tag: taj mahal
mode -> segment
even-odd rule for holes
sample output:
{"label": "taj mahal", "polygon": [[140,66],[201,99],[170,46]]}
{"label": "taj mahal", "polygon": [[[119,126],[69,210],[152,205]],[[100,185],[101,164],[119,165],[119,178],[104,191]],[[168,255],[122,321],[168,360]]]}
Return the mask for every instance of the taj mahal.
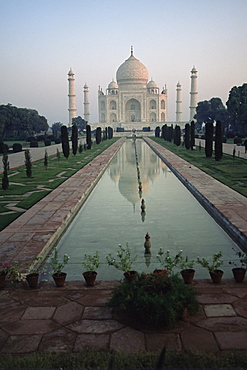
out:
{"label": "taj mahal", "polygon": [[[99,85],[98,92],[98,122],[96,126],[106,127],[110,125],[113,129],[122,128],[127,130],[136,129],[141,129],[144,127],[149,127],[153,129],[158,125],[162,125],[168,122],[168,95],[166,85],[160,90],[156,83],[152,78],[149,81],[149,74],[147,68],[134,55],[132,46],[131,49],[131,54],[118,68],[116,74],[116,82],[114,79],[109,83],[105,93]],[[72,118],[76,117],[76,99],[74,86],[75,80],[74,73],[71,68],[68,73],[69,91],[68,95],[69,101],[69,127],[72,123]],[[191,121],[196,113],[197,99],[197,71],[194,66],[191,71],[190,112],[190,119]],[[176,86],[176,122],[169,122],[179,124],[182,126],[186,123],[182,119],[182,87],[179,81]],[[89,88],[86,83],[83,88],[84,98],[84,119],[91,124],[90,119]]]}

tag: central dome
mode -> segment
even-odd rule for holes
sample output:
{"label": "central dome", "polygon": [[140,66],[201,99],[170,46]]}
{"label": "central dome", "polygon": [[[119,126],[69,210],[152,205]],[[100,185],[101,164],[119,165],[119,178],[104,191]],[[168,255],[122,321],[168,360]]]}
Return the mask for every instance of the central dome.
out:
{"label": "central dome", "polygon": [[120,66],[117,71],[116,76],[117,81],[118,85],[125,84],[139,84],[146,85],[148,81],[148,71],[146,67],[136,58],[133,56],[133,52],[131,50],[131,56],[122,64]]}

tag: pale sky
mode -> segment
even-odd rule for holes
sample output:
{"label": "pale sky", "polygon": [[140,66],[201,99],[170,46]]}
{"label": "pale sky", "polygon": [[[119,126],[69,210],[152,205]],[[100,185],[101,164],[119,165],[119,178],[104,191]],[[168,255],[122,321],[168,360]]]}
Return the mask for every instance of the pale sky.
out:
{"label": "pale sky", "polygon": [[144,64],[149,72],[149,79],[153,78],[161,90],[166,83],[168,91],[168,121],[175,120],[176,85],[178,81],[182,84],[183,120],[189,120],[190,88],[190,72],[194,64],[198,71],[198,101],[208,100],[214,97],[220,97],[225,105],[231,88],[247,82],[247,0],[95,0],[0,0],[0,103],[35,109],[42,115],[46,117],[50,126],[55,122],[68,123],[68,87],[67,74],[71,66],[75,74],[75,82],[77,115],[83,116],[83,86],[86,82],[89,87],[91,123],[98,122],[98,85],[105,91],[111,79],[116,80],[116,70],[130,55],[131,44],[134,49],[134,56]]}

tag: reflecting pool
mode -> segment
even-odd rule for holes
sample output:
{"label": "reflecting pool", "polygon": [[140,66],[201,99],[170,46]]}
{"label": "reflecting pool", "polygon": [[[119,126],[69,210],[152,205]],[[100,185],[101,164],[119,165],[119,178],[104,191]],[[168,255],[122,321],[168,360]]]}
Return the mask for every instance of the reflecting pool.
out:
{"label": "reflecting pool", "polygon": [[[66,232],[58,243],[59,255],[66,253],[70,256],[70,261],[64,270],[68,273],[68,280],[81,280],[84,269],[81,264],[84,254],[93,254],[98,250],[103,264],[98,270],[98,279],[102,280],[121,279],[123,273],[106,264],[105,255],[109,253],[115,254],[119,244],[125,245],[127,241],[132,253],[139,255],[132,268],[140,272],[150,272],[159,267],[156,256],[160,247],[174,255],[181,250],[192,259],[201,256],[209,258],[218,251],[222,251],[225,264],[222,268],[225,273],[224,277],[232,277],[231,268],[227,261],[237,259],[231,248],[239,249],[236,245],[223,230],[211,217],[191,194],[144,141],[140,139],[134,140],[128,138],[119,151],[113,159],[97,185]],[[148,231],[151,238],[151,256],[145,257],[144,252],[145,235]],[[208,278],[208,272],[197,265],[195,278]],[[144,214],[141,210],[141,202],[144,198],[146,208]]]}

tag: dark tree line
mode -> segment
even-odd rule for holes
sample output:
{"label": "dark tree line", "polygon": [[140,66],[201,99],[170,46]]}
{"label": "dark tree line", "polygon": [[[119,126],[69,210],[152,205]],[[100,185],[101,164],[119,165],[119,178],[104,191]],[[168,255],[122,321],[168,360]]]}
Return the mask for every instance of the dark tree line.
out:
{"label": "dark tree line", "polygon": [[9,137],[14,138],[14,137],[26,139],[27,136],[31,136],[35,134],[43,131],[47,131],[49,127],[47,121],[47,120],[44,116],[40,116],[36,110],[32,109],[22,108],[18,108],[9,104],[5,105],[0,105],[0,139],[5,139]]}
{"label": "dark tree line", "polygon": [[235,135],[239,133],[247,135],[247,83],[244,83],[242,86],[234,87],[230,90],[228,99],[225,107],[220,98],[211,98],[209,101],[205,100],[198,103],[196,110],[196,114],[194,117],[196,120],[196,129],[200,130],[203,123],[221,121],[222,123],[222,129],[225,134],[228,131],[232,131]]}

